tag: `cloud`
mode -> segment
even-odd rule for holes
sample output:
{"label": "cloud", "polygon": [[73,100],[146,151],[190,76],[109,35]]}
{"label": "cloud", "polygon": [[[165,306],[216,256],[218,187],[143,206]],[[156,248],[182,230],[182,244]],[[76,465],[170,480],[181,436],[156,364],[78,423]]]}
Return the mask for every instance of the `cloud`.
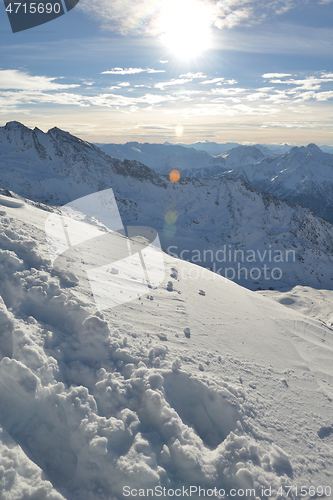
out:
{"label": "cloud", "polygon": [[202,82],[199,83],[206,85],[207,84],[213,84],[220,83],[224,82],[225,78],[221,77],[222,78],[217,78],[206,80]]}
{"label": "cloud", "polygon": [[173,128],[171,127],[161,126],[153,125],[138,125],[137,128],[140,129],[157,130],[169,130]]}
{"label": "cloud", "polygon": [[157,70],[149,68],[144,69],[142,68],[125,68],[125,69],[118,67],[103,72],[100,74],[107,74],[124,75],[128,75],[137,74],[145,72],[150,74],[157,73],[165,73],[165,70]]}
{"label": "cloud", "polygon": [[169,81],[156,83],[154,87],[160,89],[160,90],[164,90],[166,86],[180,85],[191,82],[192,80],[192,78],[181,78],[177,79],[173,79]]}
{"label": "cloud", "polygon": [[197,79],[206,78],[206,74],[205,76],[202,72],[192,73],[194,72],[189,72],[185,74],[181,74],[180,77],[181,78]]}
{"label": "cloud", "polygon": [[[104,0],[80,0],[79,8],[89,15],[98,19],[104,29],[108,29],[123,34],[133,33],[156,36],[163,33],[163,20],[170,11],[170,8],[177,10],[177,0]],[[243,24],[254,24],[259,22],[264,18],[282,14],[298,6],[307,4],[309,0],[194,0],[199,4],[203,5],[211,19],[211,24],[221,29],[230,28]],[[333,0],[314,0],[318,6],[332,2]]]}
{"label": "cloud", "polygon": [[267,79],[278,78],[282,78],[292,76],[291,74],[283,73],[267,73],[262,75],[262,78]]}
{"label": "cloud", "polygon": [[319,78],[315,76],[309,76],[302,79],[291,79],[287,80],[273,79],[270,80],[270,83],[278,84],[295,85],[295,88],[289,92],[294,93],[300,90],[318,90],[321,88],[322,84],[326,83],[333,82],[333,74],[329,73],[327,74],[322,74]]}
{"label": "cloud", "polygon": [[15,92],[11,91],[4,92],[0,91],[0,103],[2,107],[2,101],[6,106],[14,109],[20,106],[48,104],[69,105],[84,107],[89,106],[89,102],[87,102],[85,97],[81,95],[63,92],[57,93],[49,93],[38,91],[26,91],[24,90]]}
{"label": "cloud", "polygon": [[319,101],[325,101],[329,99],[333,99],[333,91],[328,91],[324,92],[316,93],[316,99]]}
{"label": "cloud", "polygon": [[18,70],[4,70],[0,69],[0,89],[7,90],[24,90],[39,91],[60,90],[79,87],[81,85],[73,84],[69,84],[55,83],[56,80],[62,77],[31,76],[26,72]]}
{"label": "cloud", "polygon": [[96,106],[109,107],[114,107],[118,108],[138,106],[139,104],[148,105],[152,106],[160,104],[164,102],[169,102],[177,99],[176,97],[165,95],[164,96],[152,94],[146,94],[142,96],[138,97],[131,97],[120,95],[112,94],[108,94],[107,93],[88,97],[85,98],[87,102]]}
{"label": "cloud", "polygon": [[[54,110],[54,105],[65,115],[65,107],[69,108],[68,114],[84,113],[94,115],[107,113],[109,109],[113,110],[112,114],[120,123],[124,114],[140,113],[140,121],[144,116],[148,124],[165,125],[165,121],[175,117],[175,122],[181,121],[182,117],[217,117],[226,116],[242,122],[242,116],[254,117],[275,116],[280,120],[287,116],[293,116],[293,121],[296,114],[332,114],[333,100],[333,73],[320,71],[312,74],[291,77],[287,72],[265,74],[265,78],[272,77],[269,84],[255,77],[252,82],[243,87],[235,85],[236,80],[227,80],[223,77],[215,78],[217,74],[214,67],[214,73],[206,75],[199,72],[187,72],[175,78],[151,84],[154,90],[148,90],[147,86],[133,81],[134,86],[118,77],[114,85],[106,89],[102,84],[87,87],[83,85],[78,89],[78,85],[62,83],[62,79],[45,76],[33,76],[21,71],[0,71],[0,108],[9,114],[18,112],[25,113],[35,112],[36,105],[40,105],[45,110]],[[207,81],[211,86],[201,84]]]}

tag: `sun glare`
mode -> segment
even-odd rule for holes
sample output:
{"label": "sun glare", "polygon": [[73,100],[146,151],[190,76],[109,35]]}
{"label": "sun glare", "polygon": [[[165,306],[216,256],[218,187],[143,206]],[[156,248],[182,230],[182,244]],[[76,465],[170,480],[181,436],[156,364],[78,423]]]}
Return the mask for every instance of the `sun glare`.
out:
{"label": "sun glare", "polygon": [[169,50],[182,59],[188,59],[196,57],[209,48],[211,41],[211,34],[212,16],[211,7],[202,0],[170,0],[170,1],[160,20],[160,29],[162,33],[162,40]]}

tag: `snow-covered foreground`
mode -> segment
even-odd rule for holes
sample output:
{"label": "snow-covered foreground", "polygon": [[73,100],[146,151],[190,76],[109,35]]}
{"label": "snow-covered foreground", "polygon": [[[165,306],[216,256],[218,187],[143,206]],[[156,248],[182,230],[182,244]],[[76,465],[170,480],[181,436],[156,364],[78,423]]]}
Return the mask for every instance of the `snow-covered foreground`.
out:
{"label": "snow-covered foreground", "polygon": [[[92,298],[89,281],[67,261],[67,269],[51,268],[44,229],[47,211],[2,197],[0,201],[1,228],[0,237],[0,420],[1,427],[0,470],[0,498],[6,500],[67,500],[117,499],[153,496],[148,488],[166,487],[164,498],[174,496],[201,498],[195,488],[203,487],[208,495],[216,488],[233,498],[277,498],[292,488],[288,496],[295,498],[303,486],[303,499],[324,492],[329,497],[333,482],[333,425],[332,409],[333,387],[333,331],[328,325],[251,291],[195,265],[164,255],[166,278],[160,287],[129,303],[99,313]],[[101,244],[91,259],[91,265],[106,257],[109,249]],[[161,496],[156,488],[155,497]]]}
{"label": "snow-covered foreground", "polygon": [[333,328],[333,310],[332,306],[333,302],[333,290],[319,290],[305,286],[299,285],[287,291],[272,290],[258,291],[258,294],[268,297],[290,308],[298,311],[306,315],[316,319],[325,324],[329,327]]}

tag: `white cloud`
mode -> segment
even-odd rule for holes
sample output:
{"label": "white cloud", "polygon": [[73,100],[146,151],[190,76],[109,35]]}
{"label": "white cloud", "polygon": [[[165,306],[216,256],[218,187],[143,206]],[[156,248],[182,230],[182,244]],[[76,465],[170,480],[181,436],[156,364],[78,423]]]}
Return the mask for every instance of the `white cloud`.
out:
{"label": "white cloud", "polygon": [[180,78],[182,78],[197,79],[206,78],[206,74],[205,76],[202,72],[192,73],[194,72],[188,72],[188,73],[180,75]]}
{"label": "white cloud", "polygon": [[131,97],[113,94],[100,94],[92,97],[87,97],[86,100],[90,103],[97,106],[108,107],[126,107],[137,106],[138,104],[151,105],[156,105],[167,101],[168,102],[177,99],[174,97],[166,95],[164,96],[152,94],[147,94],[143,96],[139,97]]}
{"label": "white cloud", "polygon": [[21,106],[41,104],[56,104],[63,105],[88,106],[89,104],[84,96],[77,94],[73,94],[64,92],[58,93],[47,93],[39,91],[27,91],[26,90],[13,92],[14,91],[0,92],[0,99],[2,98],[7,104],[7,106],[11,106],[15,108]]}
{"label": "white cloud", "polygon": [[164,82],[160,82],[154,85],[154,87],[160,89],[160,90],[164,90],[166,86],[181,85],[192,81],[192,79],[190,78],[180,78],[178,79],[173,79],[169,81]]}
{"label": "white cloud", "polygon": [[217,78],[206,80],[202,82],[199,83],[206,85],[204,84],[213,84],[220,83],[224,82],[225,78],[221,77],[222,78]]}
{"label": "white cloud", "polygon": [[328,91],[324,92],[316,93],[316,99],[319,101],[325,101],[329,99],[333,99],[333,91]]}
{"label": "white cloud", "polygon": [[165,73],[165,70],[157,70],[150,68],[142,69],[144,68],[123,68],[125,69],[118,67],[103,72],[100,74],[105,74],[126,75],[143,73],[145,72],[150,74],[157,73]]}
{"label": "white cloud", "polygon": [[60,90],[79,87],[81,85],[73,84],[69,84],[56,83],[54,81],[62,77],[57,77],[35,76],[30,75],[26,72],[18,70],[4,70],[0,69],[0,89],[17,90],[45,91],[52,90]]}
{"label": "white cloud", "polygon": [[329,73],[327,74],[322,74],[320,78],[313,76],[309,76],[302,79],[290,79],[286,80],[274,79],[270,80],[270,83],[279,84],[295,85],[296,86],[293,90],[289,91],[294,93],[298,90],[319,90],[323,83],[333,82],[333,74]]}
{"label": "white cloud", "polygon": [[292,76],[291,74],[283,73],[267,73],[262,75],[262,78],[267,79],[278,78],[282,78]]}
{"label": "white cloud", "polygon": [[217,88],[211,89],[211,93],[213,94],[222,95],[234,95],[248,92],[248,89],[240,88],[228,88],[222,87],[224,88]]}
{"label": "white cloud", "polygon": [[117,84],[119,85],[117,86],[122,87],[128,87],[130,86],[130,82],[122,82]]}

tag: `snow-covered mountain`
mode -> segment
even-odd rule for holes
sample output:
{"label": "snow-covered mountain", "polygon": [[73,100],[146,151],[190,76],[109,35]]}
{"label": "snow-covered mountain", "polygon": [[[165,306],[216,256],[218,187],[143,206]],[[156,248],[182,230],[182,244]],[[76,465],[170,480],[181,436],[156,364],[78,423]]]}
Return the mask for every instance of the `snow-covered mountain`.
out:
{"label": "snow-covered mountain", "polygon": [[325,152],[333,154],[333,146],[323,145],[321,145],[320,148],[323,152]]}
{"label": "snow-covered mountain", "polygon": [[159,175],[142,163],[112,159],[98,148],[56,128],[45,134],[39,130],[30,130],[15,121],[0,129],[0,158],[2,187],[29,199],[54,205],[63,204],[90,193],[111,187],[115,194],[124,223],[128,225],[152,226],[159,232],[163,249],[171,254],[193,262],[233,279],[252,289],[274,287],[293,286],[300,284],[331,289],[333,278],[330,271],[332,265],[333,227],[306,209],[283,202],[271,195],[261,193],[242,181],[226,178],[200,180],[196,179],[182,179],[176,184],[172,184],[167,177]]}
{"label": "snow-covered mountain", "polygon": [[273,159],[265,159],[256,164],[238,167],[227,173],[228,177],[239,178],[245,180],[255,187],[262,191],[271,193],[282,199],[310,208],[316,213],[327,220],[333,223],[333,155],[322,151],[316,144],[310,144],[306,147],[294,147],[286,154]]}
{"label": "snow-covered mountain", "polygon": [[239,166],[243,166],[251,164],[260,162],[265,158],[272,158],[275,156],[266,148],[262,147],[261,149],[256,146],[237,146],[237,147],[224,154],[221,155],[221,157],[225,158],[225,163],[228,168],[234,168]]}
{"label": "snow-covered mountain", "polygon": [[[214,157],[207,152],[183,145],[128,143],[124,145],[107,144],[100,147],[106,152],[112,156],[121,160],[126,158],[143,162],[158,173],[167,174],[174,168],[178,169],[183,177],[208,178],[217,176],[221,174],[231,177],[245,180],[261,191],[271,193],[282,199],[308,207],[327,220],[333,223],[333,155],[324,152],[314,144],[304,147],[292,147],[286,144],[278,146],[264,145],[247,146],[238,145]],[[206,143],[198,143],[200,147]]]}
{"label": "snow-covered mountain", "polygon": [[[87,277],[73,273],[72,260],[67,260],[68,271],[51,268],[45,234],[45,220],[50,213],[23,201],[1,195],[0,204],[0,498],[6,500],[117,500],[141,497],[219,498],[298,498],[297,494],[329,498],[332,492],[333,449],[332,402],[333,395],[332,328],[318,320],[291,309],[259,295],[207,271],[202,277],[197,266],[165,255],[165,280],[157,289],[126,304],[101,312],[96,310]],[[107,260],[112,249],[106,239],[85,259],[88,267]],[[116,246],[125,236],[114,234]],[[85,229],[89,234],[92,222],[86,219]],[[307,299],[311,302],[311,289],[306,289]],[[241,185],[232,181],[228,187]]]}
{"label": "snow-covered mountain", "polygon": [[168,175],[172,169],[178,169],[183,177],[195,177],[199,178],[217,175],[231,168],[226,163],[223,157],[215,157],[203,151],[199,151],[193,148],[186,148],[180,145],[155,144],[131,142],[124,144],[95,144],[110,156],[122,160],[127,159],[129,160],[140,161],[158,173]]}
{"label": "snow-covered mountain", "polygon": [[203,142],[199,141],[192,144],[186,144],[180,143],[181,146],[188,148],[193,148],[200,151],[205,151],[213,156],[217,156],[227,152],[234,148],[239,146],[241,144],[228,142],[229,143],[221,143],[211,142],[207,140]]}
{"label": "snow-covered mountain", "polygon": [[168,175],[172,169],[176,169],[180,171],[182,177],[192,177],[199,178],[216,176],[235,167],[259,162],[265,158],[274,158],[276,155],[266,147],[262,146],[249,146],[237,145],[226,152],[215,156],[203,151],[181,145],[163,144],[135,143],[134,142],[123,144],[95,144],[110,156],[123,161],[125,159],[139,161],[148,166],[158,173]]}
{"label": "snow-covered mountain", "polygon": [[[225,153],[241,145],[237,143],[219,143],[207,141],[197,142],[189,145],[185,144],[180,144],[185,147],[188,147],[207,152],[214,156],[220,155]],[[293,146],[286,144],[256,144],[255,147],[262,150],[266,155],[267,151],[275,156],[285,153],[290,150]]]}
{"label": "snow-covered mountain", "polygon": [[121,160],[126,159],[140,161],[159,173],[168,174],[173,168],[177,168],[181,173],[182,177],[208,178],[217,176],[222,173],[226,176],[245,180],[259,190],[273,194],[280,198],[312,209],[315,213],[333,223],[333,155],[324,152],[314,144],[304,147],[292,147],[286,144],[274,147],[262,145],[249,146],[239,145],[215,157],[205,152],[179,145],[171,145],[128,143],[124,145],[101,145],[102,149],[112,156]]}

